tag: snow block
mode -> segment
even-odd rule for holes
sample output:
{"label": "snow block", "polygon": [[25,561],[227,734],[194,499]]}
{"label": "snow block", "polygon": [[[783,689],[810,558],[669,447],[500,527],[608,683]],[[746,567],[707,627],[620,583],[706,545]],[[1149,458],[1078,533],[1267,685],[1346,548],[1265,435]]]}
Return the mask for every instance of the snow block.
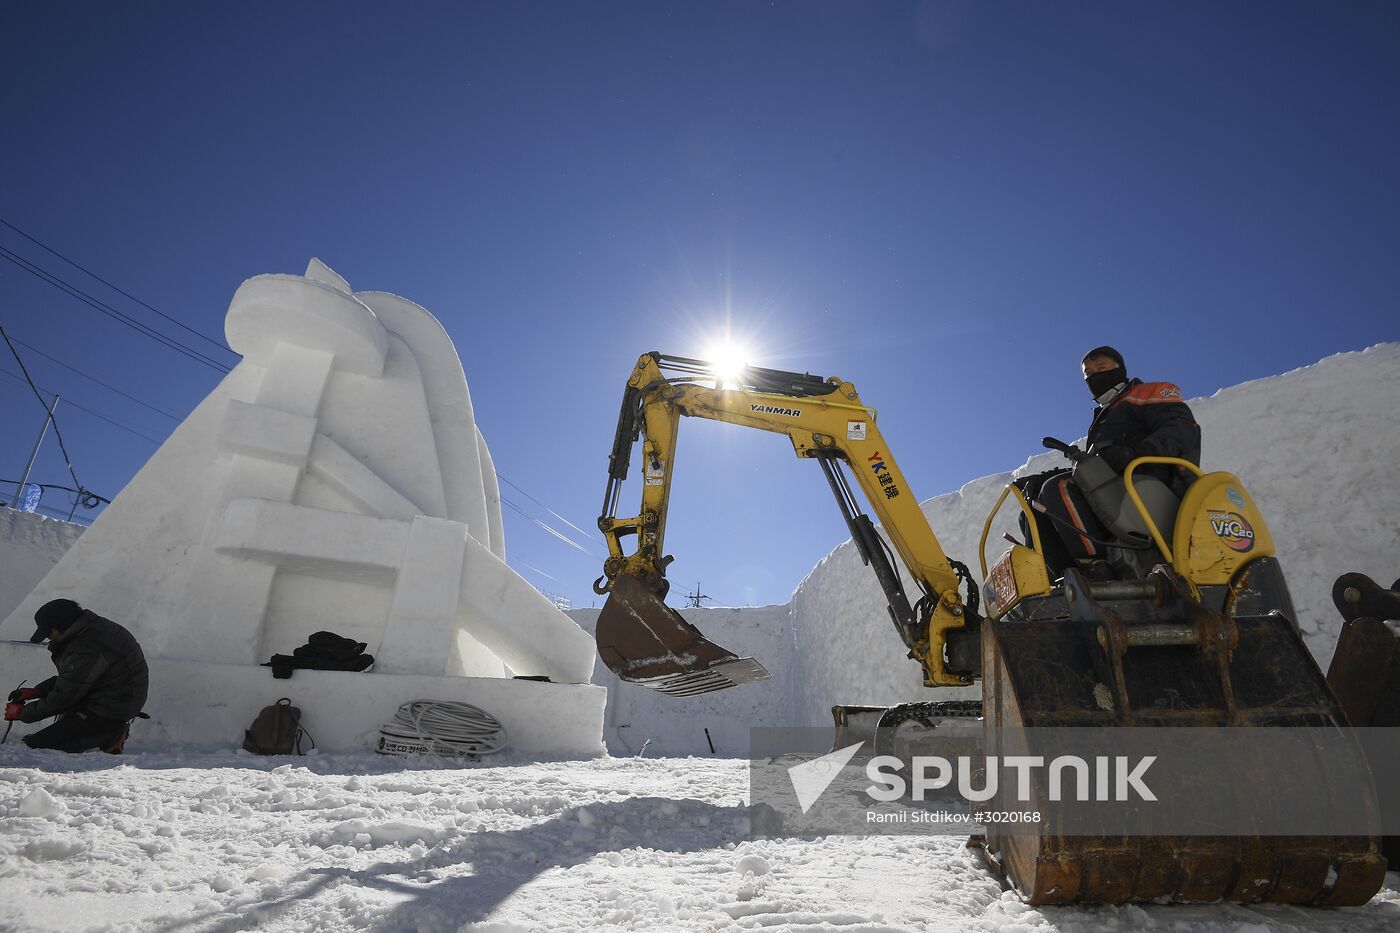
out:
{"label": "snow block", "polygon": [[297,275],[260,275],[243,283],[234,295],[226,320],[225,332],[230,347],[251,362],[265,366],[281,344],[328,350],[335,355],[339,369],[376,377],[383,372],[389,337],[371,310],[341,289]]}
{"label": "snow block", "polygon": [[423,511],[401,494],[337,443],[324,435],[317,434],[311,444],[308,467],[310,474],[347,499],[367,514],[379,517],[409,520]]}
{"label": "snow block", "polygon": [[512,571],[485,545],[474,539],[468,539],[462,574],[461,600],[469,631],[519,675],[548,676],[555,681],[588,683],[594,666],[595,641],[570,619],[568,627],[557,625],[557,618],[563,614],[548,598]]}
{"label": "snow block", "polygon": [[[606,689],[589,684],[558,684],[498,678],[297,670],[289,680],[273,679],[270,667],[149,659],[151,690],[145,710],[153,719],[134,723],[130,748],[140,750],[149,743],[241,747],[244,733],[262,707],[288,696],[303,712],[303,724],[319,748],[328,751],[374,750],[379,726],[392,718],[400,704],[420,699],[466,702],[487,711],[505,726],[509,741],[508,753],[542,757],[587,758],[603,755],[602,728]],[[36,682],[53,674],[52,662],[45,647],[24,642],[0,641],[0,683]],[[53,720],[35,724],[16,723],[10,742],[46,726]]]}
{"label": "snow block", "polygon": [[[396,583],[388,621],[376,663],[385,672],[406,672],[430,669],[435,665],[443,665],[453,645],[461,587],[461,569],[468,538],[466,527],[462,523],[419,516],[413,520],[408,533],[402,562],[403,566]],[[498,663],[495,676],[503,676]]]}
{"label": "snow block", "polygon": [[[399,335],[413,348],[428,408],[433,442],[440,462],[445,506],[441,516],[465,523],[474,537],[487,542],[489,528],[493,542],[501,521],[499,497],[490,502],[490,491],[494,486],[494,472],[487,469],[490,460],[484,444],[472,440],[479,437],[470,392],[459,359],[440,323],[421,306],[395,295],[373,291],[356,293],[355,297],[369,307],[389,331]],[[487,472],[491,475],[484,487],[477,478]],[[493,548],[504,560],[505,550]]]}
{"label": "snow block", "polygon": [[329,579],[393,581],[403,558],[410,525],[403,522],[255,499],[239,499],[229,503],[215,545],[219,554],[267,563],[296,572]]}
{"label": "snow block", "polygon": [[305,465],[317,433],[315,419],[292,414],[264,406],[252,405],[232,399],[229,403],[220,431],[218,442],[222,451],[297,466]]}

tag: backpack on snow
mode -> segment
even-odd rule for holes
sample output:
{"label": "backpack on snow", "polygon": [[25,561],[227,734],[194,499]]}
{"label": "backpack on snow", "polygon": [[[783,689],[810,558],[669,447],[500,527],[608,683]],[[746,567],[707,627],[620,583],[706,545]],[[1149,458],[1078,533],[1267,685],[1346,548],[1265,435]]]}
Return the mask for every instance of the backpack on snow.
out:
{"label": "backpack on snow", "polygon": [[304,754],[301,747],[301,742],[304,735],[315,748],[314,741],[301,725],[301,710],[292,705],[289,698],[281,698],[275,704],[263,707],[245,734],[243,748],[255,754],[276,755]]}

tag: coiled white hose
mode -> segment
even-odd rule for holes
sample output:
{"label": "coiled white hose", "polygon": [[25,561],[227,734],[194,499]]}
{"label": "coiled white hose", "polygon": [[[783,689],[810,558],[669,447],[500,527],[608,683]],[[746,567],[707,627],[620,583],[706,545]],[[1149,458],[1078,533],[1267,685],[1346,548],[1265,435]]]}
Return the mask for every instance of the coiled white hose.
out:
{"label": "coiled white hose", "polygon": [[381,736],[418,740],[424,752],[439,756],[481,756],[495,754],[506,749],[508,737],[505,727],[493,716],[480,708],[463,702],[426,700],[421,699],[402,704],[393,719],[380,728]]}

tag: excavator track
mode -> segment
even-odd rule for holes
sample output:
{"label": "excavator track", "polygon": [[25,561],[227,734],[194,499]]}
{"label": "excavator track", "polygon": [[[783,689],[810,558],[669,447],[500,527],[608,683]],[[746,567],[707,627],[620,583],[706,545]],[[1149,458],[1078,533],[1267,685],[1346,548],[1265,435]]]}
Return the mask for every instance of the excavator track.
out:
{"label": "excavator track", "polygon": [[875,755],[890,755],[904,759],[918,752],[918,740],[923,736],[944,736],[949,732],[947,728],[940,734],[937,730],[946,725],[962,726],[961,735],[968,735],[967,728],[980,726],[982,707],[981,700],[955,700],[906,703],[887,708],[880,717],[874,734],[873,751]]}

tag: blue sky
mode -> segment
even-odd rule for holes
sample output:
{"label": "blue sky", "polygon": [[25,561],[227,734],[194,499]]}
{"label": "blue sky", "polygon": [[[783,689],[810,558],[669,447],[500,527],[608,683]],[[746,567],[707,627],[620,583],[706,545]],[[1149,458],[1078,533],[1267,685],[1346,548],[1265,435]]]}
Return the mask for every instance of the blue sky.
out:
{"label": "blue sky", "polygon": [[[0,4],[0,217],[194,330],[220,341],[228,298],[247,276],[300,271],[317,255],[358,287],[398,292],[431,309],[455,340],[500,473],[584,529],[596,518],[622,383],[642,350],[695,355],[726,329],[755,347],[754,363],[849,378],[861,389],[921,499],[1022,463],[1044,434],[1079,436],[1090,412],[1076,364],[1090,345],[1117,344],[1138,376],[1176,381],[1190,397],[1400,336],[1400,7],[1392,3],[989,3]],[[779,438],[706,423],[684,425],[668,541],[677,592],[697,583],[720,603],[783,602],[810,567],[846,535],[820,473]],[[220,374],[141,336],[0,259],[0,324],[26,344],[170,414],[183,415],[214,387]],[[112,497],[155,450],[152,441],[63,405],[58,419],[82,484]],[[510,559],[533,582],[588,606],[599,564],[507,511]],[[157,440],[176,422],[20,347],[41,386]],[[44,414],[26,387],[0,375],[0,480],[17,478]],[[98,284],[2,226],[1,246],[228,364],[236,359]],[[65,484],[69,475],[50,434],[32,479]],[[524,510],[569,530],[508,486]]]}

